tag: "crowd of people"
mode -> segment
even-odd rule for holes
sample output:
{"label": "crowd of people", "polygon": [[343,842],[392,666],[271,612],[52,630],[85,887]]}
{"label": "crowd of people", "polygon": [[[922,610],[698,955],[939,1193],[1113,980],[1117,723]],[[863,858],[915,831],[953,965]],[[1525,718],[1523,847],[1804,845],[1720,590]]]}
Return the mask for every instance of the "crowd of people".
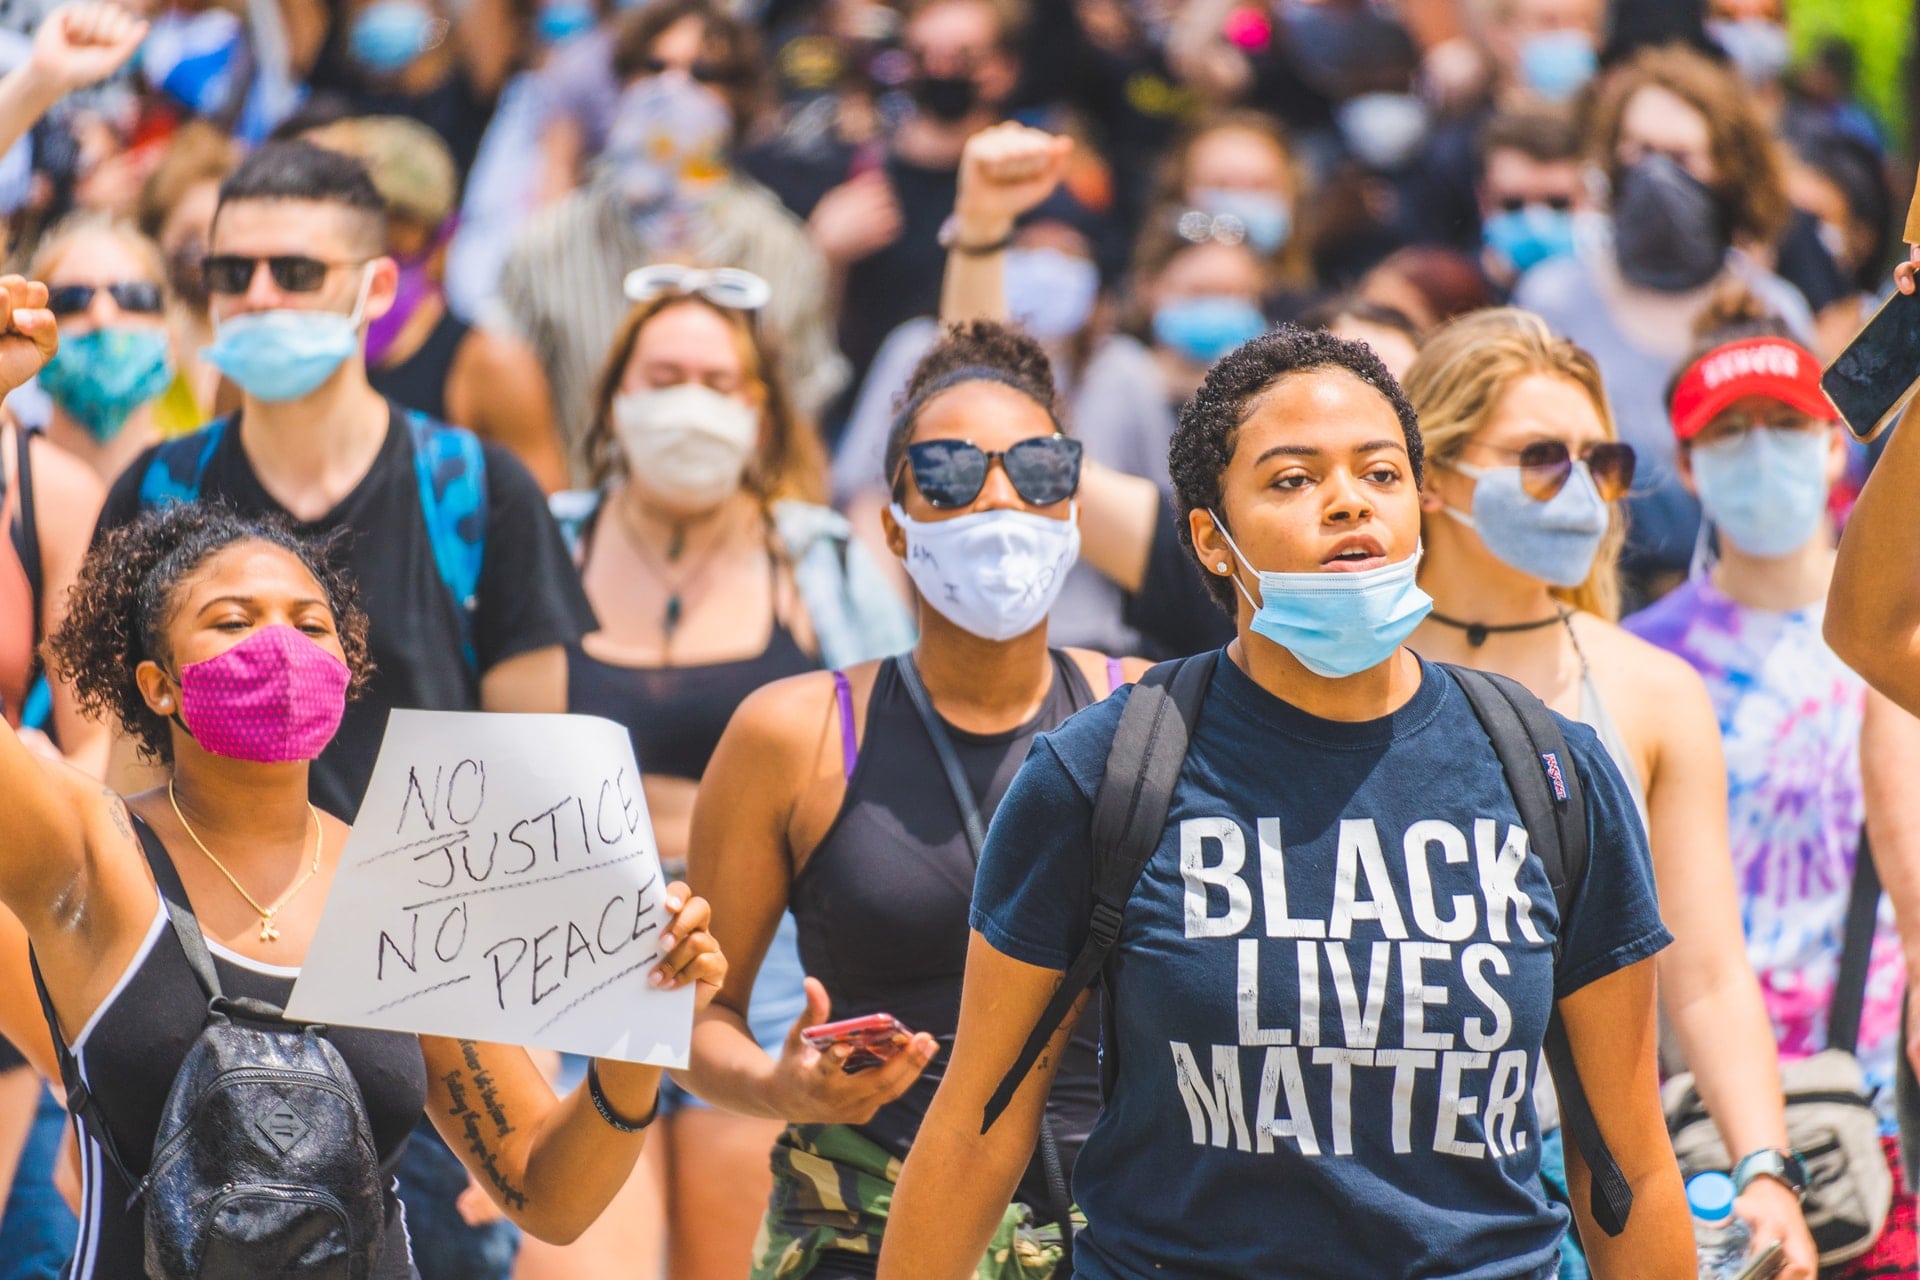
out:
{"label": "crowd of people", "polygon": [[[1920,965],[1920,802],[1901,777],[1920,739],[1920,441],[1854,442],[1819,377],[1885,298],[1914,291],[1904,126],[1867,106],[1847,44],[1795,42],[1791,0],[20,0],[0,6],[0,204],[9,238],[0,347],[0,824],[0,1280],[235,1274],[450,1280],[1387,1276],[1694,1277],[1688,1176],[1723,1170],[1757,1251],[1777,1244],[1786,1280],[1919,1277],[1920,1032],[1905,1017]],[[350,1027],[272,1044],[351,1103],[332,1165],[261,1123],[293,1189],[239,1194],[179,1088],[287,1003],[394,708],[600,715],[631,735],[673,914],[653,979],[699,993],[685,1070]],[[873,1054],[802,1031],[854,1017],[891,1027]]]}

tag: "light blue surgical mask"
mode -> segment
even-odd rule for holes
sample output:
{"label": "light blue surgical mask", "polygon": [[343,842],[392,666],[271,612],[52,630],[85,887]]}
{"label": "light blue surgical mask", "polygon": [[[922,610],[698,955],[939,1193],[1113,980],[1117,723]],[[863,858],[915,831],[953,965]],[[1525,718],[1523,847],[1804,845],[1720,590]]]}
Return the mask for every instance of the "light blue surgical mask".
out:
{"label": "light blue surgical mask", "polygon": [[1292,233],[1291,208],[1283,198],[1271,192],[1224,188],[1198,188],[1192,192],[1190,204],[1215,218],[1231,218],[1239,222],[1244,230],[1247,244],[1263,257],[1271,257],[1287,243]]}
{"label": "light blue surgical mask", "polygon": [[372,272],[366,268],[352,313],[344,314],[332,311],[274,310],[239,315],[217,324],[213,343],[201,350],[201,355],[250,396],[265,402],[281,402],[303,398],[327,381],[347,358],[362,348],[359,327]]}
{"label": "light blue surgical mask", "polygon": [[1819,533],[1828,498],[1827,469],[1830,444],[1827,432],[1754,428],[1735,439],[1692,447],[1691,464],[1706,518],[1737,548],[1752,556],[1774,558],[1799,550]]}
{"label": "light blue surgical mask", "polygon": [[380,75],[391,75],[405,68],[432,44],[434,21],[432,12],[415,0],[377,0],[356,16],[349,30],[348,47],[352,58],[366,69]]}
{"label": "light blue surgical mask", "polygon": [[1550,101],[1563,102],[1570,100],[1591,81],[1598,69],[1597,53],[1592,37],[1587,32],[1565,29],[1532,36],[1522,42],[1519,50],[1521,77],[1529,89]]}
{"label": "light blue surgical mask", "polygon": [[1368,168],[1381,173],[1394,173],[1412,160],[1428,133],[1430,122],[1427,106],[1416,96],[1404,93],[1375,92],[1362,94],[1338,103],[1334,109],[1335,122],[1349,152]]}
{"label": "light blue surgical mask", "polygon": [[1341,678],[1369,670],[1388,660],[1433,608],[1433,601],[1416,583],[1421,550],[1400,561],[1366,571],[1278,572],[1259,570],[1247,560],[1217,514],[1212,518],[1238,560],[1260,580],[1260,598],[1257,602],[1236,574],[1233,582],[1255,610],[1251,630],[1288,651],[1308,670],[1325,678]]}
{"label": "light blue surgical mask", "polygon": [[1004,279],[1008,313],[1041,341],[1055,341],[1069,337],[1086,327],[1099,291],[1099,270],[1091,260],[1047,247],[1009,250],[1005,258]]}
{"label": "light blue surgical mask", "polygon": [[1586,462],[1576,460],[1561,490],[1544,503],[1524,492],[1521,468],[1484,468],[1456,462],[1451,468],[1477,480],[1471,516],[1447,506],[1446,515],[1477,532],[1489,552],[1505,564],[1556,587],[1572,588],[1586,581],[1601,542],[1610,527],[1611,510],[1595,484]]}
{"label": "light blue surgical mask", "polygon": [[38,374],[38,383],[59,409],[77,422],[102,444],[116,437],[133,411],[159,396],[171,382],[174,373],[166,330],[158,327],[115,327],[62,337],[57,354]]}
{"label": "light blue surgical mask", "polygon": [[1487,247],[1506,261],[1517,273],[1523,273],[1548,260],[1574,253],[1574,226],[1572,213],[1543,204],[1528,204],[1519,209],[1494,213],[1483,221],[1483,238]]}
{"label": "light blue surgical mask", "polygon": [[1164,304],[1154,312],[1152,323],[1153,336],[1157,341],[1195,364],[1208,365],[1265,331],[1267,327],[1265,316],[1256,305],[1244,299],[1225,296],[1205,296]]}
{"label": "light blue surgical mask", "polygon": [[582,0],[552,0],[540,8],[535,23],[536,34],[541,42],[550,46],[560,44],[593,30],[598,22],[598,15],[593,5]]}
{"label": "light blue surgical mask", "polygon": [[1778,82],[1792,62],[1791,43],[1787,30],[1780,24],[1760,17],[1735,20],[1710,20],[1705,24],[1708,33],[1728,56],[1749,85],[1764,86]]}

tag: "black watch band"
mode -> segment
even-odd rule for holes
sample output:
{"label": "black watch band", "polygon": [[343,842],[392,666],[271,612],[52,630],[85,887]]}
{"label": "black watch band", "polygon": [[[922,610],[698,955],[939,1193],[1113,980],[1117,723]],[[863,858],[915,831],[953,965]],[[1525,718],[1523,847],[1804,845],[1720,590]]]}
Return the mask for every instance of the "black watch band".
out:
{"label": "black watch band", "polygon": [[1789,1149],[1762,1148],[1742,1157],[1734,1167],[1732,1176],[1737,1192],[1744,1192],[1757,1177],[1771,1177],[1793,1192],[1797,1199],[1804,1200],[1808,1188],[1809,1180],[1805,1163],[1798,1153]]}
{"label": "black watch band", "polygon": [[967,256],[986,256],[1003,252],[1012,245],[1016,234],[1011,229],[999,240],[981,244],[964,243],[959,239],[958,220],[950,215],[939,230],[937,237],[938,246],[947,251]]}

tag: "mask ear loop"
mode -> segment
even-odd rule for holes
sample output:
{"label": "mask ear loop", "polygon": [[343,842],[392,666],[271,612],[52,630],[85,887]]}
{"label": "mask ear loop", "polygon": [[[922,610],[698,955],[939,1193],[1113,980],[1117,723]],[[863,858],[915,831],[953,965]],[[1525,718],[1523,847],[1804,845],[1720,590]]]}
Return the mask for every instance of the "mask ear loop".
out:
{"label": "mask ear loop", "polygon": [[[1210,507],[1207,512],[1214,523],[1216,529],[1227,542],[1236,559],[1250,571],[1258,573],[1243,554],[1222,520]],[[1262,608],[1261,603],[1254,599],[1236,572],[1227,575],[1250,606],[1257,612]]]}
{"label": "mask ear loop", "polygon": [[351,327],[357,330],[363,321],[365,305],[370,292],[373,263],[369,262],[363,266],[363,273],[354,306],[348,317]]}

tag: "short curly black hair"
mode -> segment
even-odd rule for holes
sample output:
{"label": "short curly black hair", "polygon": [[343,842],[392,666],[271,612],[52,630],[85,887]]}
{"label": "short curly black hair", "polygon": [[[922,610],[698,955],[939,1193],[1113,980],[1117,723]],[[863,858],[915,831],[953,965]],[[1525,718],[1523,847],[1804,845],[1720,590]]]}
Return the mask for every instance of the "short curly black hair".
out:
{"label": "short curly black hair", "polygon": [[[1193,553],[1189,516],[1194,509],[1219,510],[1220,478],[1233,457],[1238,431],[1262,395],[1286,377],[1319,369],[1343,369],[1380,392],[1399,418],[1416,486],[1424,477],[1424,453],[1416,413],[1391,373],[1367,345],[1325,333],[1283,324],[1251,340],[1213,365],[1197,393],[1180,412],[1170,445],[1169,462],[1178,511],[1178,537],[1189,553]],[[1220,575],[1203,574],[1208,589],[1225,611],[1235,612],[1232,581]]]}
{"label": "short curly black hair", "polygon": [[1017,327],[990,320],[977,320],[950,326],[936,344],[922,357],[897,403],[895,419],[889,431],[884,458],[885,474],[897,500],[902,490],[902,464],[920,412],[936,396],[953,387],[980,380],[1003,384],[1034,400],[1060,425],[1058,397],[1050,358],[1038,341]]}
{"label": "short curly black hair", "polygon": [[325,593],[352,677],[349,698],[363,691],[372,670],[367,643],[367,617],[358,605],[356,584],[339,563],[335,540],[302,536],[281,519],[243,515],[219,503],[172,504],[105,533],[91,548],[69,594],[66,618],[44,647],[49,670],[72,686],[82,710],[92,719],[114,718],[147,758],[172,763],[170,723],[147,705],[134,677],[140,662],[151,659],[176,675],[165,639],[178,587],[214,555],[240,542],[259,541],[284,549],[305,566]]}

